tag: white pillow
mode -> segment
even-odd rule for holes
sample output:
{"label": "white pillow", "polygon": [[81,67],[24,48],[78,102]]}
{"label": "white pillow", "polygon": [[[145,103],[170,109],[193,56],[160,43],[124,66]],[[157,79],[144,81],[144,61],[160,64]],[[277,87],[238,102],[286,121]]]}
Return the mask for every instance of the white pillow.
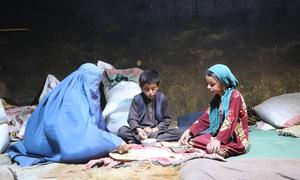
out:
{"label": "white pillow", "polygon": [[276,96],[266,100],[260,104],[254,107],[254,110],[258,117],[264,121],[272,125],[277,128],[287,127],[292,126],[298,124],[300,124],[300,93],[287,93],[289,94],[285,94],[278,96]]}

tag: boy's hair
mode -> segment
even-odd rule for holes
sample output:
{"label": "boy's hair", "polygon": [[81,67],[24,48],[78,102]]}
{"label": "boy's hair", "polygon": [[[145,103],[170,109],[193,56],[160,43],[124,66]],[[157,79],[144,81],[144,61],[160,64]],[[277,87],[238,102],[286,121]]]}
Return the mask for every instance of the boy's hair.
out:
{"label": "boy's hair", "polygon": [[159,86],[160,82],[160,78],[158,72],[154,70],[149,69],[144,71],[143,71],[141,75],[140,74],[139,83],[141,88],[142,86],[143,88],[144,84],[149,83],[156,83],[157,86]]}

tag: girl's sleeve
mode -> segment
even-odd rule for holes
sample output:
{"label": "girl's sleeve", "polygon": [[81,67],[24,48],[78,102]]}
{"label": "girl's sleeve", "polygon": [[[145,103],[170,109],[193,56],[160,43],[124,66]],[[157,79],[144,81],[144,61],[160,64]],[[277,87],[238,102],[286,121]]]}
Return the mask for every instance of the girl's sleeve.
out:
{"label": "girl's sleeve", "polygon": [[216,137],[216,139],[220,141],[224,144],[227,144],[230,138],[233,134],[237,124],[239,120],[239,111],[241,110],[242,102],[241,95],[236,91],[234,91],[231,96],[228,114],[220,128]]}
{"label": "girl's sleeve", "polygon": [[196,134],[205,130],[208,128],[209,128],[210,123],[209,120],[209,116],[208,111],[205,111],[199,118],[199,119],[194,122],[190,128],[191,133],[195,136]]}

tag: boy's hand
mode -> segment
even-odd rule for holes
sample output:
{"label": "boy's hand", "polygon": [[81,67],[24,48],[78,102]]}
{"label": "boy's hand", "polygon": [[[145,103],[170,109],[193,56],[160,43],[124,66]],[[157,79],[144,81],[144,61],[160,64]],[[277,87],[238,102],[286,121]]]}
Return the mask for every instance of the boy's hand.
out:
{"label": "boy's hand", "polygon": [[144,127],[144,131],[149,134],[153,131],[152,130],[150,127],[146,127],[145,129]]}
{"label": "boy's hand", "polygon": [[147,127],[145,129],[144,127],[144,132],[145,130],[148,134],[157,132],[158,131],[160,130],[156,127],[153,128]]}
{"label": "boy's hand", "polygon": [[148,133],[144,130],[140,128],[137,128],[138,135],[141,140],[147,139],[148,135]]}
{"label": "boy's hand", "polygon": [[155,127],[153,128],[152,129],[152,133],[154,133],[160,130],[156,127]]}

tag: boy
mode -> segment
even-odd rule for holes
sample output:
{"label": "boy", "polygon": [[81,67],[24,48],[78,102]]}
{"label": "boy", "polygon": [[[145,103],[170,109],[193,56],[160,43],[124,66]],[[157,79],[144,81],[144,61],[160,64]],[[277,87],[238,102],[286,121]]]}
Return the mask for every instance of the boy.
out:
{"label": "boy", "polygon": [[159,141],[178,141],[180,137],[180,131],[176,128],[172,128],[168,129],[169,125],[171,121],[171,117],[169,111],[168,101],[166,96],[162,93],[158,91],[160,82],[160,78],[156,70],[146,70],[140,75],[139,81],[142,92],[134,97],[129,111],[128,120],[129,127],[123,125],[118,131],[118,135],[124,140],[129,143],[140,143],[140,141],[149,138],[155,138]]}

